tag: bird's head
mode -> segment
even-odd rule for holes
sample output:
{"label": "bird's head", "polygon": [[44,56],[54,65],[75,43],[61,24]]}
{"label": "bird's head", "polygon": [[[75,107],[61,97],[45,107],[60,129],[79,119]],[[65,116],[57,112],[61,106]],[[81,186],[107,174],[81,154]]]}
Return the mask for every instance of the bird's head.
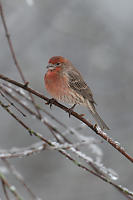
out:
{"label": "bird's head", "polygon": [[64,68],[69,62],[66,58],[59,56],[55,56],[51,58],[50,57],[47,67],[47,69],[52,71],[56,69],[60,70]]}

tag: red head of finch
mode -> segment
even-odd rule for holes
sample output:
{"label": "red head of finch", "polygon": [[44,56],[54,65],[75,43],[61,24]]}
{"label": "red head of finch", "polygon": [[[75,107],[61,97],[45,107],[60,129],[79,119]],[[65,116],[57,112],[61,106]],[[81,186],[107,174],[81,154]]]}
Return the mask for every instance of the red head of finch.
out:
{"label": "red head of finch", "polygon": [[108,126],[104,122],[96,111],[95,104],[96,104],[93,98],[93,95],[90,89],[87,85],[78,71],[72,64],[70,61],[63,57],[59,56],[55,56],[50,59],[47,66],[48,70],[46,73],[44,78],[45,84],[46,89],[51,96],[55,99],[70,104],[74,104],[74,105],[78,104],[86,106],[99,126],[102,130],[105,129],[109,130]]}

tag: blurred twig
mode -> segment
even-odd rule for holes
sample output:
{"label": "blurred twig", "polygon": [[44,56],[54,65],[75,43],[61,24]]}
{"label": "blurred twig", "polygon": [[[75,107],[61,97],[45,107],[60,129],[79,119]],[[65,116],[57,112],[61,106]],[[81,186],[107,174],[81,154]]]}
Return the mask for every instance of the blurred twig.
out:
{"label": "blurred twig", "polygon": [[17,158],[17,157],[20,158],[29,156],[40,152],[46,149],[47,149],[47,144],[43,142],[44,143],[37,142],[39,143],[36,143],[30,146],[23,148],[15,148],[15,149],[13,148],[9,150],[0,150],[0,159],[2,159],[5,158],[3,159]]}
{"label": "blurred twig", "polygon": [[7,200],[10,200],[6,189],[6,186],[3,180],[1,178],[1,181],[4,193]]}
{"label": "blurred twig", "polygon": [[24,187],[28,192],[32,198],[33,200],[37,200],[39,198],[37,197],[36,196],[31,190],[27,184],[25,182],[23,178],[20,174],[15,168],[14,166],[10,164],[8,160],[3,158],[4,159],[2,159],[8,169],[16,178]]}
{"label": "blurred twig", "polygon": [[[22,199],[18,193],[17,192],[15,186],[9,184],[4,175],[0,172],[0,178],[2,182],[2,185],[3,183],[4,187],[7,187],[12,194],[13,194],[16,199],[17,200],[22,200]],[[5,189],[5,191],[6,191],[6,190]],[[6,197],[7,197],[7,196],[6,195]]]}
{"label": "blurred twig", "polygon": [[8,103],[12,106],[25,117],[27,116],[15,105],[14,104],[13,102],[12,102],[0,91],[1,96],[5,98]]}

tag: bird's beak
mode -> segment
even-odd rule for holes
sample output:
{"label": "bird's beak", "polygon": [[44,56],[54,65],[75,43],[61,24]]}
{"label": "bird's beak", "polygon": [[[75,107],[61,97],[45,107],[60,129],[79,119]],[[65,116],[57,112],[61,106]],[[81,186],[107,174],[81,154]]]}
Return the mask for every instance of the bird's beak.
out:
{"label": "bird's beak", "polygon": [[56,67],[51,63],[47,65],[46,68],[52,70]]}

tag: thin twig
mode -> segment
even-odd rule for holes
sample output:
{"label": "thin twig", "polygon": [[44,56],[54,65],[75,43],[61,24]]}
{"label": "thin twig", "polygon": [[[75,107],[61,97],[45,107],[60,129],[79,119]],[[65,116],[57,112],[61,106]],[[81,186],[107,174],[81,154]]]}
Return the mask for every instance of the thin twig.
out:
{"label": "thin twig", "polygon": [[18,148],[7,150],[0,150],[0,159],[4,159],[19,158],[26,157],[31,155],[39,153],[44,150],[47,149],[48,144],[47,146],[47,144],[43,142],[44,143],[37,142],[39,143],[36,143],[30,146],[23,148]]}
{"label": "thin twig", "polygon": [[[0,13],[3,25],[5,32],[6,37],[8,42],[9,47],[14,63],[19,73],[21,78],[25,85],[28,85],[28,83],[25,78],[23,73],[22,72],[21,68],[16,57],[16,56],[12,43],[9,32],[7,26],[3,10],[2,3],[0,0]],[[38,114],[39,115],[41,116],[40,112],[38,108],[35,103],[35,101],[31,93],[29,93],[29,95],[36,110]]]}
{"label": "thin twig", "polygon": [[3,183],[15,197],[17,200],[22,200],[22,199],[18,193],[17,194],[15,186],[9,184],[8,182],[2,173],[0,171],[0,178]]}
{"label": "thin twig", "polygon": [[9,200],[9,198],[6,188],[6,186],[3,180],[1,178],[1,181],[4,193],[7,200]]}
{"label": "thin twig", "polygon": [[12,102],[0,91],[1,96],[5,98],[8,103],[12,106],[25,117],[27,116],[15,105],[14,104],[13,102]]}
{"label": "thin twig", "polygon": [[30,135],[34,135],[44,142],[51,146],[54,146],[50,143],[52,142],[50,142],[44,138],[43,137],[43,136],[38,133],[35,132],[31,129],[21,120],[12,112],[11,111],[9,108],[10,107],[2,103],[2,101],[0,101],[0,104],[12,117],[18,122],[28,131]]}

